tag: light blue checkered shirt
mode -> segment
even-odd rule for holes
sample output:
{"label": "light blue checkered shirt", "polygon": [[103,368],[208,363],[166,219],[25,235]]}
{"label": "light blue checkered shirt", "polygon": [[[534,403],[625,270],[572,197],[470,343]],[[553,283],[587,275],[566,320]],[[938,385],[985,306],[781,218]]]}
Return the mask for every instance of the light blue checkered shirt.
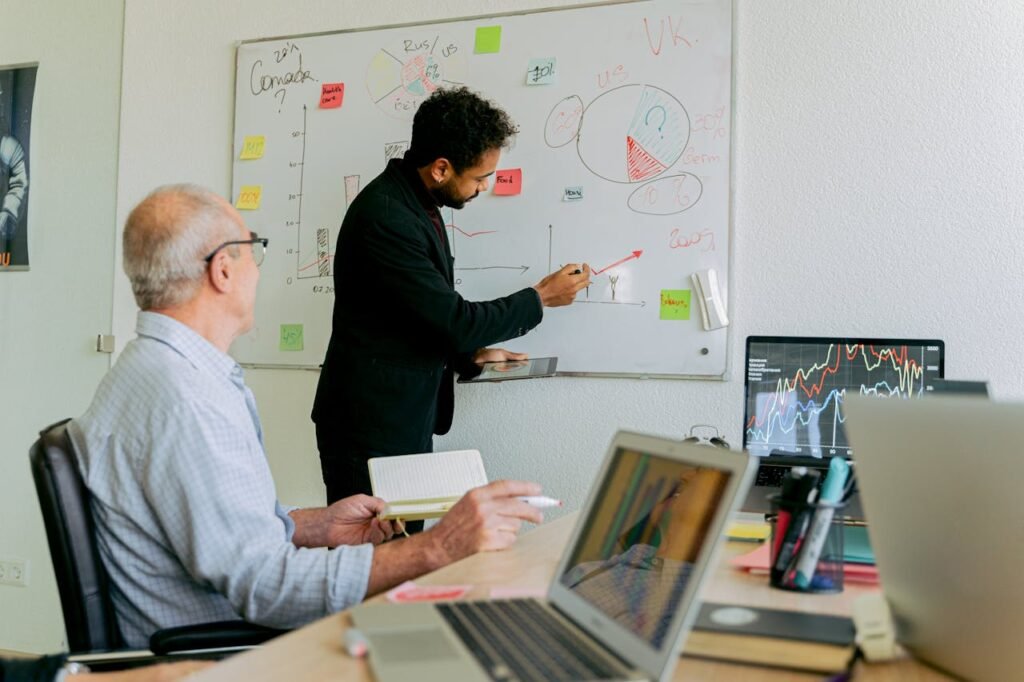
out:
{"label": "light blue checkered shirt", "polygon": [[323,549],[298,549],[291,542],[295,524],[278,501],[262,444],[262,432],[252,392],[244,385],[242,368],[187,326],[167,316],[143,311],[137,321],[138,338],[131,342],[101,384],[87,412],[68,426],[70,435],[79,454],[83,476],[93,496],[92,508],[102,558],[111,576],[113,598],[123,636],[130,647],[145,647],[152,632],[167,627],[238,618],[272,627],[293,628],[360,602],[365,596],[373,551],[370,545]]}

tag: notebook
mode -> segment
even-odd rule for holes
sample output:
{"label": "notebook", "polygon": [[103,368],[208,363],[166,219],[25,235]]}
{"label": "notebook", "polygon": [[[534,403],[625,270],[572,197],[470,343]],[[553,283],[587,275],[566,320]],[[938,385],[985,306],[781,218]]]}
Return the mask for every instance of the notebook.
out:
{"label": "notebook", "polygon": [[847,617],[704,602],[701,606],[691,634],[685,643],[684,656],[714,659],[828,674],[844,671],[854,653],[855,628],[852,620]]}
{"label": "notebook", "polygon": [[367,461],[373,494],[389,503],[380,517],[384,519],[400,519],[409,521],[441,517],[469,490],[489,483],[479,450],[460,450],[443,452],[372,458]]}
{"label": "notebook", "polygon": [[364,604],[352,610],[352,619],[369,643],[369,660],[378,681],[487,680],[668,680],[673,674],[686,635],[696,613],[700,589],[724,537],[724,525],[749,485],[755,466],[748,454],[630,433],[616,434],[544,599],[457,601],[446,604]]}

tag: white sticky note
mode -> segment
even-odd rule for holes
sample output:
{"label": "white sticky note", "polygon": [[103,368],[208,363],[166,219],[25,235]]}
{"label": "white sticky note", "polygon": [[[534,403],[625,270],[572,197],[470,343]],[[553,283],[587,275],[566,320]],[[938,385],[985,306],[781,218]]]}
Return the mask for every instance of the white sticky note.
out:
{"label": "white sticky note", "polygon": [[552,57],[546,58],[535,58],[529,60],[526,78],[526,85],[545,85],[557,83],[556,64],[556,58]]}
{"label": "white sticky note", "polygon": [[571,187],[564,187],[563,201],[572,202],[581,201],[583,198],[583,186],[573,186]]}

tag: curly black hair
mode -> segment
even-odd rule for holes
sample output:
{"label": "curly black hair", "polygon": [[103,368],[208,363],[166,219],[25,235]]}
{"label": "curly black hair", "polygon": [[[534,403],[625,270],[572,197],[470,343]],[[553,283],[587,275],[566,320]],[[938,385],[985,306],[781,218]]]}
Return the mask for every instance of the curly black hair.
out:
{"label": "curly black hair", "polygon": [[418,167],[426,166],[439,158],[446,158],[459,173],[476,164],[484,153],[490,150],[505,147],[509,139],[519,131],[506,112],[464,86],[457,88],[439,88],[423,101],[413,119],[412,138],[406,157]]}

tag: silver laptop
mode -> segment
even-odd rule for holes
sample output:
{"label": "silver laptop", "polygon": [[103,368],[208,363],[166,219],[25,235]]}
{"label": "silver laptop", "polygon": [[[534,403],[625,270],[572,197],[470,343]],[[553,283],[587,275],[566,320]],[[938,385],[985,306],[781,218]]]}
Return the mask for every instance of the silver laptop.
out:
{"label": "silver laptop", "polygon": [[520,680],[667,680],[672,676],[685,636],[697,611],[695,600],[723,537],[723,526],[750,484],[755,461],[747,454],[622,432],[616,434],[544,600],[467,601],[444,604],[367,604],[353,609],[352,618],[369,642],[370,663],[379,681]]}
{"label": "silver laptop", "polygon": [[946,397],[941,400],[909,401],[852,397],[847,399],[847,433],[855,449],[855,467],[884,592],[893,612],[898,640],[918,657],[959,677],[982,680],[1020,679],[1024,664],[1024,589],[1021,578],[1024,556],[1024,404],[998,404],[967,397]]}

